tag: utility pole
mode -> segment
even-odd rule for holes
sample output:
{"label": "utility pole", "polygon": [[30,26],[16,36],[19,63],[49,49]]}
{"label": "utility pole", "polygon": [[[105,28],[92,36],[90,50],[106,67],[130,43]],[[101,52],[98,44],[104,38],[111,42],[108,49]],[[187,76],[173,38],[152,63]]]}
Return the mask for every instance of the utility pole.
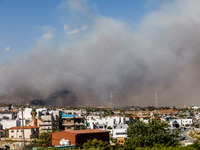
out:
{"label": "utility pole", "polygon": [[22,112],[22,124],[23,136],[23,145],[25,148],[25,140],[24,127],[24,120],[23,111],[23,107],[21,108]]}
{"label": "utility pole", "polygon": [[51,113],[51,130],[53,134],[53,113]]}
{"label": "utility pole", "polygon": [[1,120],[0,122],[0,142],[1,140]]}

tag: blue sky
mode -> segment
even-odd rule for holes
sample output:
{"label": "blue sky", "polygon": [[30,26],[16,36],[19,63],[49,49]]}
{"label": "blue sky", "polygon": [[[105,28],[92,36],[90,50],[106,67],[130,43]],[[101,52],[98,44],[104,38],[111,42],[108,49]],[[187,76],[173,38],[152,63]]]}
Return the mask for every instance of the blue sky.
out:
{"label": "blue sky", "polygon": [[154,93],[157,92],[164,105],[167,104],[169,99],[177,104],[190,103],[189,99],[194,102],[198,102],[199,98],[199,79],[200,29],[199,6],[200,0],[0,0],[0,93],[12,98],[18,97],[20,99],[25,96],[30,97],[29,92],[33,94],[31,98],[39,97],[44,98],[58,89],[69,89],[75,92],[78,97],[86,99],[97,97],[101,99],[103,95],[109,95],[110,91],[120,91],[118,95],[119,105],[125,98],[131,105],[133,100],[139,104],[150,105],[155,101]]}
{"label": "blue sky", "polygon": [[[82,12],[78,12],[81,17],[75,18],[73,10],[69,10],[67,1],[61,0],[0,0],[0,21],[1,19],[0,28],[0,57],[1,63],[16,56],[20,55],[28,51],[29,51],[30,47],[35,45],[40,37],[43,36],[50,39],[51,33],[54,33],[54,40],[59,39],[64,36],[63,34],[66,26],[67,30],[74,30],[72,33],[76,32],[75,28],[88,28],[80,25],[83,20],[88,21],[86,15],[86,19],[81,13]],[[162,0],[152,1],[154,0],[96,0],[90,1],[82,0],[82,4],[86,6],[90,14],[94,16],[103,16],[111,18],[125,22],[132,26],[139,23],[143,19],[144,15],[153,10],[157,9]],[[68,35],[69,40],[72,35]],[[70,29],[67,29],[69,26],[70,24]],[[89,21],[92,20],[90,17]],[[67,5],[62,5],[65,3]],[[82,20],[79,18],[84,18]]]}

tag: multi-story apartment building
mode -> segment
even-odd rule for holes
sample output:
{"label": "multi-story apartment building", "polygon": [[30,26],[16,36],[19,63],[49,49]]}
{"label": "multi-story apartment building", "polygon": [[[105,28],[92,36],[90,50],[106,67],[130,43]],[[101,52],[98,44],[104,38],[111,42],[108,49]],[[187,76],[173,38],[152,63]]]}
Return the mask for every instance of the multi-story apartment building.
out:
{"label": "multi-story apartment building", "polygon": [[83,128],[84,124],[83,118],[82,116],[77,114],[74,112],[66,112],[68,113],[62,112],[62,126],[63,126],[65,130],[71,129],[72,130],[79,130]]}
{"label": "multi-story apartment building", "polygon": [[100,129],[107,130],[109,126],[110,127],[113,129],[115,129],[117,125],[122,124],[127,124],[129,122],[130,118],[123,117],[119,116],[108,116],[110,117],[105,117],[96,119],[92,118],[89,117],[89,120],[87,116],[87,124],[89,129]]}
{"label": "multi-story apartment building", "polygon": [[8,119],[13,120],[17,118],[17,115],[18,111],[11,110],[13,111],[9,110],[5,110],[7,111],[0,111],[0,117],[1,119],[10,120]]}

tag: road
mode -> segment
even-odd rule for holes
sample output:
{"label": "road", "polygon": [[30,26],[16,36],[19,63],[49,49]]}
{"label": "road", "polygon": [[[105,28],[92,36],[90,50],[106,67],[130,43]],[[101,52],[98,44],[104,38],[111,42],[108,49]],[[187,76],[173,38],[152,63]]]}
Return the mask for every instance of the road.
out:
{"label": "road", "polygon": [[193,138],[189,136],[190,131],[183,131],[181,135],[182,135],[182,136],[187,138],[187,140],[182,141],[185,143],[192,143],[196,140],[194,139]]}

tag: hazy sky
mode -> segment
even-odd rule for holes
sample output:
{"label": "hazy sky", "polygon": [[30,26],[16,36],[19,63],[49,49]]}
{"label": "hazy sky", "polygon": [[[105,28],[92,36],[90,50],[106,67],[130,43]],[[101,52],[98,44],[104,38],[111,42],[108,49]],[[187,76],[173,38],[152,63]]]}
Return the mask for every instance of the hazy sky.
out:
{"label": "hazy sky", "polygon": [[[86,29],[92,25],[93,18],[99,16],[103,16],[126,22],[131,26],[134,31],[134,26],[139,23],[148,12],[158,9],[158,6],[162,3],[167,1],[165,0],[99,0],[82,0],[79,7],[76,1],[74,3],[74,8],[70,8],[68,2],[64,0],[0,0],[0,63],[2,64],[5,60],[10,59],[30,50],[30,47],[35,45],[38,41],[38,39],[43,38],[45,40],[53,38],[55,41],[59,41],[62,38],[70,38],[79,32],[76,31],[85,26]],[[65,35],[66,31],[74,31],[70,33],[72,34]],[[82,13],[87,13],[91,15],[89,18]],[[78,16],[84,16],[82,21]],[[85,29],[84,32],[88,32]]]}
{"label": "hazy sky", "polygon": [[158,105],[199,105],[200,89],[200,16],[200,0],[60,0],[0,0],[0,102],[7,102],[21,103],[36,99],[43,99],[56,105],[108,105],[108,103],[116,106],[129,105],[155,105],[155,93],[157,93],[158,99]]}

